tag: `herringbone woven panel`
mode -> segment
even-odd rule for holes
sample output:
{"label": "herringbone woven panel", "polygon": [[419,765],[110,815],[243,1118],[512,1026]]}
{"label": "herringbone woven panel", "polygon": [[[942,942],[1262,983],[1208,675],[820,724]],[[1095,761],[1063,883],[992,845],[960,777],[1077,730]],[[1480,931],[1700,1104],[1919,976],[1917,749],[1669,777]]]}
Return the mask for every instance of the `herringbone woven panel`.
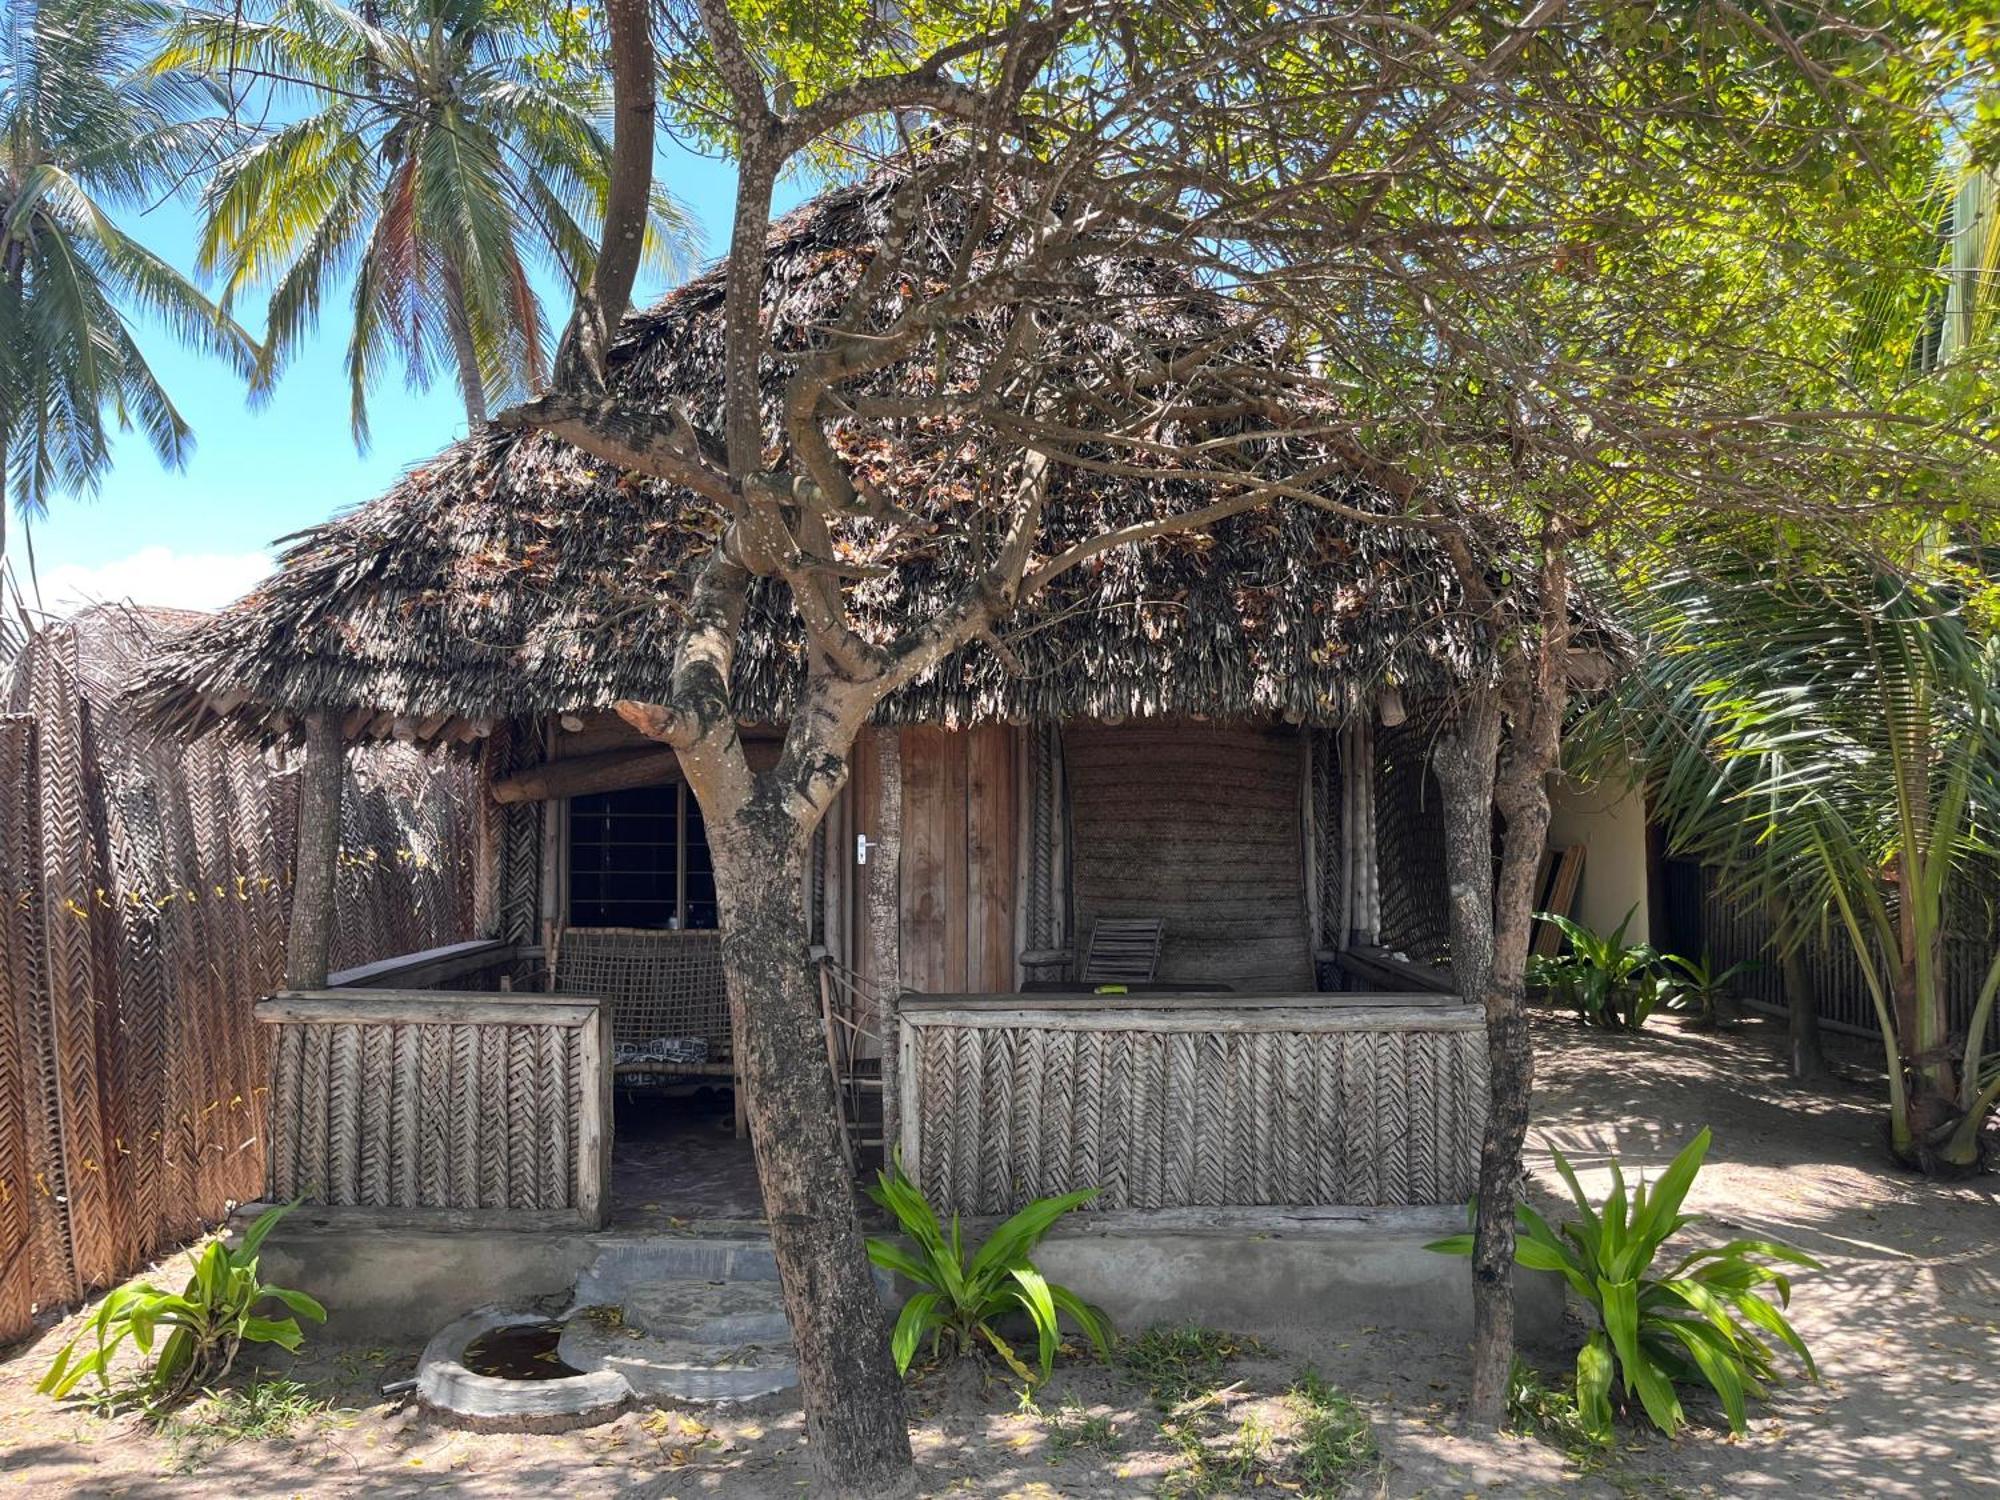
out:
{"label": "herringbone woven panel", "polygon": [[1370,1029],[1126,1030],[1034,1024],[955,1024],[926,1020],[910,1023],[919,1120],[916,1168],[921,1187],[942,1209],[981,1214],[1009,1213],[1037,1196],[1096,1186],[1101,1209],[1340,1204],[1360,1206],[1463,1203],[1475,1186],[1485,1107],[1483,1033],[1475,1024]]}
{"label": "herringbone woven panel", "polygon": [[584,1087],[574,1026],[438,1024],[284,1024],[277,1026],[277,1092],[289,1115],[304,1122],[297,1141],[271,1153],[270,1197],[342,1207],[554,1210],[575,1207],[579,1167],[574,1121]]}

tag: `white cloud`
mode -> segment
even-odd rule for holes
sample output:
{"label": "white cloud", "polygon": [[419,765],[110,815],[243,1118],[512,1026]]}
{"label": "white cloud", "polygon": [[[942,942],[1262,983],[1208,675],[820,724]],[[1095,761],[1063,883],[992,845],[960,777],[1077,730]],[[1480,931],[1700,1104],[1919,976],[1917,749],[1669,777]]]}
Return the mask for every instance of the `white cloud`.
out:
{"label": "white cloud", "polygon": [[94,567],[64,563],[40,574],[40,594],[44,607],[52,614],[67,615],[94,603],[127,601],[140,605],[214,611],[242,596],[272,571],[273,559],[266,552],[220,553],[182,552],[157,544]]}

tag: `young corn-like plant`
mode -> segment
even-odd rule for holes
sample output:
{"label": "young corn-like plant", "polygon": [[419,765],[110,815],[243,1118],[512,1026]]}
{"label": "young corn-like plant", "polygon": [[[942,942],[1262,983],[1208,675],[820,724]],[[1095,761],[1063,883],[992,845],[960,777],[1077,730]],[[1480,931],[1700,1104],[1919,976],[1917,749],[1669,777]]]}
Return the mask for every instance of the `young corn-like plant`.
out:
{"label": "young corn-like plant", "polygon": [[[1576,1358],[1576,1406],[1585,1429],[1601,1443],[1611,1439],[1614,1389],[1627,1405],[1634,1396],[1650,1421],[1672,1437],[1686,1420],[1676,1387],[1706,1383],[1719,1399],[1734,1434],[1745,1431],[1748,1399],[1761,1399],[1775,1376],[1780,1345],[1798,1357],[1810,1378],[1819,1379],[1813,1357],[1780,1309],[1790,1304],[1791,1278],[1767,1262],[1819,1270],[1819,1263],[1792,1247],[1768,1241],[1741,1239],[1691,1250],[1667,1267],[1655,1269],[1668,1240],[1700,1217],[1680,1211],[1712,1139],[1706,1127],[1676,1157],[1650,1189],[1642,1177],[1629,1191],[1618,1162],[1609,1163],[1614,1187],[1600,1209],[1592,1204],[1560,1151],[1553,1156],[1579,1213],[1556,1229],[1526,1204],[1518,1208],[1517,1264],[1558,1273],[1595,1312],[1600,1323]],[[1470,1255],[1474,1238],[1468,1232],[1430,1245],[1442,1253]],[[1760,1293],[1765,1285],[1776,1291],[1777,1306]]]}
{"label": "young corn-like plant", "polygon": [[[78,1333],[59,1353],[37,1390],[58,1399],[70,1395],[85,1379],[94,1377],[103,1392],[112,1391],[111,1363],[128,1338],[144,1354],[153,1355],[156,1339],[165,1334],[149,1370],[137,1381],[137,1393],[150,1411],[160,1411],[227,1374],[244,1343],[269,1343],[296,1353],[304,1338],[298,1317],[324,1322],[325,1308],[305,1293],[263,1283],[258,1276],[258,1250],[271,1229],[292,1205],[281,1205],[262,1213],[233,1251],[218,1237],[191,1255],[192,1275],[179,1294],[144,1282],[118,1288],[105,1297]],[[258,1309],[274,1301],[296,1316],[270,1317]]]}
{"label": "young corn-like plant", "polygon": [[[892,1352],[899,1372],[905,1372],[927,1337],[934,1351],[948,1337],[961,1356],[983,1338],[1018,1377],[1031,1386],[1050,1375],[1059,1340],[1059,1314],[1066,1314],[1104,1359],[1110,1355],[1111,1331],[1107,1316],[1065,1287],[1048,1281],[1034,1266],[1031,1253],[1057,1220],[1095,1198],[1096,1188],[1037,1199],[995,1228],[968,1258],[957,1214],[945,1229],[932,1206],[896,1164],[881,1173],[869,1195],[893,1214],[915,1252],[878,1237],[866,1241],[872,1263],[907,1279],[919,1288],[904,1305],[892,1333]],[[1025,1314],[1037,1337],[1036,1366],[1032,1369],[994,1325],[1003,1315]]]}

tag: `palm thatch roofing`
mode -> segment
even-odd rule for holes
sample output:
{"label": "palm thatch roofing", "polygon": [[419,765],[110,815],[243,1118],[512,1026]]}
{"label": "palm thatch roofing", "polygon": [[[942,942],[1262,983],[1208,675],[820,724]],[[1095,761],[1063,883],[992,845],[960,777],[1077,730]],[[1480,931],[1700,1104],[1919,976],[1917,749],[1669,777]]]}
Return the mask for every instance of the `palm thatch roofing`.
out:
{"label": "palm thatch roofing", "polygon": [[[455,444],[371,502],[291,538],[277,571],[251,594],[170,645],[136,691],[153,724],[187,735],[225,724],[252,735],[287,735],[307,711],[344,714],[351,738],[393,731],[425,741],[467,737],[494,721],[591,709],[664,695],[690,576],[719,530],[713,507],[682,490],[622,473],[549,436],[486,429]],[[1353,524],[1300,503],[1283,502],[1193,535],[1122,548],[1073,571],[1002,625],[1015,662],[976,642],[882,705],[885,723],[1183,716],[1334,722],[1356,711],[1387,680],[1420,698],[1486,669],[1478,634],[1463,618],[1452,572],[1424,536],[1404,527]],[[772,226],[764,314],[778,349],[803,349],[838,311],[886,226],[897,172],[821,195]],[[612,358],[612,389],[625,399],[680,408],[710,430],[720,430],[723,279],[712,271],[627,319]],[[1211,338],[1239,315],[1176,270],[1139,255],[1098,265],[1097,327],[1072,315],[1072,336],[1108,345],[1139,320],[1154,337]],[[1043,553],[1108,527],[1204,503],[1214,491],[1174,478],[1137,480],[1064,465],[1049,486]],[[745,721],[782,722],[800,674],[801,635],[781,584],[755,584],[733,685]],[[958,578],[948,543],[852,590],[863,631],[880,639],[936,610]],[[925,487],[963,485],[1014,459],[955,432],[915,463],[898,453],[876,455],[878,483],[893,490],[904,471],[922,474],[899,498],[921,509]],[[963,205],[932,204],[925,252],[948,264]],[[1329,488],[1352,506],[1392,509],[1365,486],[1342,478]],[[767,360],[772,415],[789,366]],[[908,384],[931,367],[915,361],[881,378]]]}

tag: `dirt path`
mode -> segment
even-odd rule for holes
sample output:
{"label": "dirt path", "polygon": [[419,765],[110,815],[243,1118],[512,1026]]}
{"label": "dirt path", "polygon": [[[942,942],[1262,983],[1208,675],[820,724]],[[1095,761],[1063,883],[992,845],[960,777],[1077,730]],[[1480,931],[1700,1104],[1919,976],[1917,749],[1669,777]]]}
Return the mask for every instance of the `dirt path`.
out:
{"label": "dirt path", "polygon": [[[1429,1338],[1381,1333],[1290,1349],[1220,1348],[1217,1362],[1163,1391],[1157,1361],[1116,1369],[1070,1363],[1025,1411],[1007,1383],[967,1367],[932,1374],[914,1386],[915,1442],[927,1494],[1097,1497],[1159,1493],[1348,1493],[1402,1497],[1689,1496],[1936,1497],[2000,1492],[2000,1195],[1994,1179],[1954,1186],[1927,1184],[1886,1167],[1866,1085],[1804,1092],[1782,1080],[1773,1028],[1707,1035],[1658,1024],[1642,1038],[1600,1037],[1553,1019],[1536,1023],[1540,1065],[1533,1161],[1543,1197],[1553,1182],[1545,1147],[1561,1148],[1595,1190],[1613,1153],[1628,1166],[1656,1171],[1705,1122],[1716,1142],[1691,1202],[1723,1233],[1787,1238],[1828,1265],[1800,1285],[1794,1320],[1825,1366],[1826,1384],[1784,1386],[1738,1442],[1703,1424],[1720,1418],[1696,1405],[1697,1427],[1675,1444],[1629,1431],[1612,1453],[1577,1463],[1534,1437],[1470,1440],[1458,1430],[1463,1353]],[[415,1348],[324,1347],[289,1372],[304,1410],[286,1437],[283,1411],[247,1412],[239,1392],[191,1412],[176,1433],[54,1406],[31,1392],[57,1341],[54,1333],[0,1363],[0,1495],[321,1497],[502,1495],[752,1497],[797,1494],[805,1476],[799,1413],[783,1399],[720,1419],[700,1412],[637,1412],[592,1432],[550,1438],[454,1432],[374,1394],[379,1382],[410,1370]],[[1308,1460],[1335,1452],[1328,1434],[1344,1443],[1340,1464],[1314,1471]],[[1337,1393],[1297,1384],[1309,1364]],[[1350,1428],[1341,1392],[1367,1420]]]}
{"label": "dirt path", "polygon": [[[1880,1138],[1874,1081],[1817,1091],[1794,1087],[1782,1075],[1778,1029],[1754,1022],[1741,1033],[1703,1033],[1658,1026],[1640,1037],[1580,1037],[1567,1026],[1545,1028],[1534,1137],[1564,1152],[1594,1193],[1608,1183],[1605,1157],[1657,1170],[1706,1123],[1715,1142],[1689,1203],[1727,1233],[1784,1239],[1820,1259],[1828,1269],[1801,1279],[1794,1303],[1795,1323],[1824,1370],[1825,1384],[1784,1387],[1740,1442],[1639,1442],[1627,1465],[1635,1474],[1657,1472],[1684,1494],[1927,1497],[2000,1493],[2000,1178],[1933,1184],[1889,1166]],[[1850,1074],[1879,1076],[1880,1049],[1843,1042],[1835,1060]],[[1550,1184],[1546,1150],[1535,1150],[1539,1182]]]}

